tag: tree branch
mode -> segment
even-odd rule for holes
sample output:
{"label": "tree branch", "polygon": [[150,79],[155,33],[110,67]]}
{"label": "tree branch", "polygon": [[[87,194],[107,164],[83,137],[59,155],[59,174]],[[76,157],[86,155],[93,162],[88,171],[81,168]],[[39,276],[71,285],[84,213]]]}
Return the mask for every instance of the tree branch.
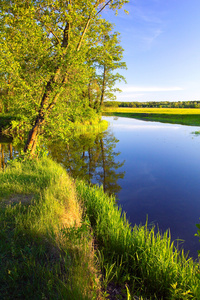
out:
{"label": "tree branch", "polygon": [[67,22],[63,32],[63,36],[62,47],[67,48],[69,43],[70,33],[70,29],[71,27],[69,22]]}
{"label": "tree branch", "polygon": [[90,21],[91,21],[91,17],[89,15],[89,17],[86,24],[82,34],[79,42],[77,46],[77,49],[75,50],[79,51],[84,37],[89,25]]}
{"label": "tree branch", "polygon": [[53,33],[53,35],[56,39],[59,45],[60,41],[60,40],[51,28],[47,25],[45,25],[49,30],[52,35]]}
{"label": "tree branch", "polygon": [[102,12],[106,6],[111,2],[114,0],[110,0],[94,15],[97,16],[100,12],[101,14],[101,10]]}
{"label": "tree branch", "polygon": [[[90,21],[96,17],[101,11],[103,11],[108,4],[114,0],[109,0],[94,16],[94,17],[89,16],[84,29],[79,42],[77,46],[77,49],[75,50],[79,51],[82,44],[83,39],[88,28]],[[97,3],[96,7],[98,5]]]}

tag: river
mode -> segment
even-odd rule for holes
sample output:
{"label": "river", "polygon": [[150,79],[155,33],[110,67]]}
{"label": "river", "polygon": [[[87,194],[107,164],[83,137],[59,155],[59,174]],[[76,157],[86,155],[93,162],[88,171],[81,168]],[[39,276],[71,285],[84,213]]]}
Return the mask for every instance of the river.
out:
{"label": "river", "polygon": [[[148,226],[154,225],[163,232],[170,228],[172,240],[180,239],[179,248],[183,247],[190,256],[197,258],[197,250],[200,250],[199,238],[194,236],[197,231],[195,224],[200,221],[200,137],[192,133],[200,127],[195,127],[154,122],[149,122],[126,118],[103,117],[111,123],[107,131],[98,135],[83,135],[78,139],[72,139],[68,145],[64,143],[48,143],[47,147],[50,155],[67,169],[73,177],[83,178],[89,182],[103,185],[106,192],[116,195],[118,203],[126,213],[131,224],[144,225],[148,219]],[[5,150],[4,157],[9,157],[9,149],[11,148],[12,156],[16,155],[14,150],[4,141],[3,146]]]}
{"label": "river", "polygon": [[194,130],[199,130],[200,128],[196,127],[169,124],[154,122],[148,122],[125,118],[110,118],[110,129],[119,141],[116,148],[117,151],[121,152],[120,156],[121,160],[125,159],[125,163],[121,169],[125,171],[125,177],[117,183],[122,187],[118,195],[119,203],[127,213],[128,218],[132,224],[145,224],[148,216],[148,224],[155,224],[162,231],[169,229],[173,240],[180,239],[185,241],[182,245],[186,251],[190,251],[190,255],[196,258],[198,249],[200,249],[200,244],[197,237],[194,236],[197,231],[195,224],[199,222],[200,214],[200,137],[193,134]]}

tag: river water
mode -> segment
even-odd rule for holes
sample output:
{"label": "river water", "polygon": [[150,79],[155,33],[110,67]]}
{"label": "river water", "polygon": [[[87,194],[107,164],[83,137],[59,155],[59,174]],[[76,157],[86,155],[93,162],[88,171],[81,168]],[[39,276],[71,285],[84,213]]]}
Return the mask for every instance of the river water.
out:
{"label": "river water", "polygon": [[[107,131],[98,135],[83,135],[78,139],[72,139],[69,144],[49,142],[46,146],[51,156],[65,167],[74,178],[83,178],[89,182],[103,185],[106,192],[116,195],[118,203],[126,213],[131,224],[144,225],[147,219],[149,226],[155,225],[163,232],[170,228],[172,240],[184,240],[184,242],[179,241],[179,248],[183,247],[190,255],[197,259],[197,250],[200,250],[199,238],[194,236],[197,231],[195,224],[200,221],[200,137],[192,133],[200,128],[195,127],[154,122],[149,122],[126,118],[103,117],[111,123]],[[14,150],[4,141],[4,157],[14,156],[19,149]]]}
{"label": "river water", "polygon": [[191,133],[200,129],[199,127],[195,127],[160,123],[156,122],[147,122],[133,119],[123,118],[109,118],[110,124],[110,129],[119,141],[116,148],[121,153],[119,158],[126,161],[120,170],[125,172],[125,177],[117,182],[122,188],[118,195],[121,204],[129,219],[132,224],[145,224],[148,215],[148,223],[158,225],[161,231],[169,229],[173,240],[178,239],[184,240],[183,246],[186,251],[190,251],[190,256],[197,257],[197,250],[200,249],[200,244],[197,237],[194,236],[197,230],[195,224],[199,222],[200,214],[200,137]]}

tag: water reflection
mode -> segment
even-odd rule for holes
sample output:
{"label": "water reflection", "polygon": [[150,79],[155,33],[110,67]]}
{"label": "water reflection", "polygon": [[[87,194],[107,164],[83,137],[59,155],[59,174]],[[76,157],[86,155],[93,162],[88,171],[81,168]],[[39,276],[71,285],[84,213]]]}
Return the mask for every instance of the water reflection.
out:
{"label": "water reflection", "polygon": [[14,152],[12,144],[12,139],[7,138],[2,136],[0,136],[0,169],[4,169],[6,165],[7,160],[12,159],[13,159]]}
{"label": "water reflection", "polygon": [[[78,137],[71,139],[67,144],[61,141],[53,142],[48,142],[47,146],[49,154],[68,171],[73,178],[78,178],[83,179],[90,183],[95,184],[103,185],[104,191],[108,193],[117,195],[122,187],[118,184],[118,180],[124,177],[125,172],[120,171],[120,168],[124,165],[124,161],[119,162],[117,158],[120,154],[119,150],[115,152],[116,144],[120,141],[108,130],[100,134],[84,134]],[[19,146],[14,148],[12,144],[12,139],[0,136],[0,168],[4,169],[7,161],[18,155],[18,148],[23,149]]]}
{"label": "water reflection", "polygon": [[124,165],[124,161],[118,161],[117,158],[120,154],[120,151],[115,152],[116,144],[120,141],[115,138],[115,136],[109,130],[97,135],[81,135],[79,138],[73,139],[67,144],[63,142],[56,143],[48,143],[48,150],[54,160],[63,165],[74,178],[79,178],[87,180],[90,183],[98,183],[99,185],[103,185],[104,191],[110,194],[118,194],[122,187],[118,184],[118,180],[124,177],[125,172],[120,171],[120,168]]}

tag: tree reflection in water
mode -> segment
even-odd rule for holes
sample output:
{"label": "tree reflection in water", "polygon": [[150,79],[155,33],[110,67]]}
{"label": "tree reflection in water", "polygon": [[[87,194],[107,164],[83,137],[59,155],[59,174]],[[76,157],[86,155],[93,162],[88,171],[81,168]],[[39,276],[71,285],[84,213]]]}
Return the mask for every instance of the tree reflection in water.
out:
{"label": "tree reflection in water", "polygon": [[[120,168],[124,165],[124,161],[122,162],[117,161],[117,158],[120,154],[120,152],[115,152],[116,144],[120,141],[108,130],[99,134],[84,134],[78,137],[71,138],[68,144],[61,141],[49,142],[47,147],[50,155],[59,163],[75,178],[85,179],[88,183],[103,185],[104,191],[110,194],[116,194],[122,189],[117,180],[124,178],[125,172],[120,171]],[[12,140],[4,137],[0,137],[0,168],[4,169],[7,160],[11,159],[19,154],[18,148],[21,149],[20,145],[14,149],[12,145]]]}
{"label": "tree reflection in water", "polygon": [[7,138],[0,136],[0,169],[4,169],[7,161],[11,159],[13,159],[14,152],[12,144],[12,139]]}
{"label": "tree reflection in water", "polygon": [[117,156],[119,156],[120,152],[115,152],[116,143],[120,140],[115,139],[115,136],[108,130],[104,132],[97,135],[93,134],[86,134],[82,135],[78,138],[71,139],[68,144],[62,142],[56,143],[49,143],[48,148],[49,152],[53,158],[56,161],[64,166],[74,178],[86,179],[90,183],[103,185],[104,191],[110,194],[117,194],[121,189],[120,185],[118,184],[118,180],[124,177],[125,172],[120,171],[120,168],[124,165],[124,161],[122,162],[117,161]]}

